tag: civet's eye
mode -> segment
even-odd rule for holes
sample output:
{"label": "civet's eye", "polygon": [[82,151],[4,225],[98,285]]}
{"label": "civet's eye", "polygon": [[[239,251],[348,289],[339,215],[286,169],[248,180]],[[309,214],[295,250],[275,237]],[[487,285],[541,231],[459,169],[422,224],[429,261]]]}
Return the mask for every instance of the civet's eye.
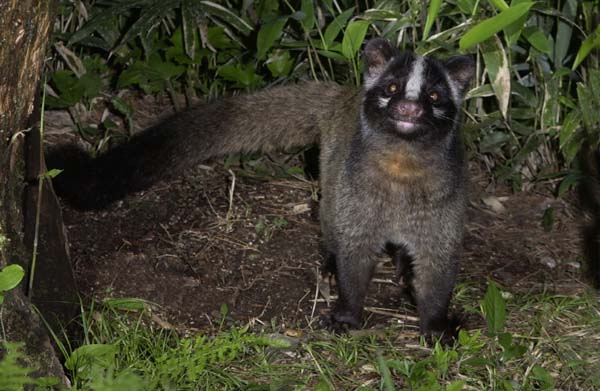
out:
{"label": "civet's eye", "polygon": [[432,102],[437,102],[439,101],[440,97],[439,93],[435,91],[431,91],[429,95],[430,98]]}
{"label": "civet's eye", "polygon": [[387,86],[386,91],[389,94],[394,94],[398,91],[398,87],[395,83],[391,83]]}

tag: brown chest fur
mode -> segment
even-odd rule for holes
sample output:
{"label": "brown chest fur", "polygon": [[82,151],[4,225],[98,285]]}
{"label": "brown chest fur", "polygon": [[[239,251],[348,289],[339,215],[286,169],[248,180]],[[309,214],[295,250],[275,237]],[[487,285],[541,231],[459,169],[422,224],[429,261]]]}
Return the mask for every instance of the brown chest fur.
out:
{"label": "brown chest fur", "polygon": [[388,180],[400,182],[411,181],[422,179],[426,175],[426,170],[423,164],[419,159],[403,150],[395,151],[396,152],[384,153],[375,159],[375,163],[380,172],[384,173]]}

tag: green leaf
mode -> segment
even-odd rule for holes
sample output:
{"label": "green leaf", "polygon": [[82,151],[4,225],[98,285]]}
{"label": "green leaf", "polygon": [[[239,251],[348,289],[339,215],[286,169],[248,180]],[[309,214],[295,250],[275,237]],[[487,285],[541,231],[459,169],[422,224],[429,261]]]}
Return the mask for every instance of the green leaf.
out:
{"label": "green leaf", "polygon": [[[167,62],[172,62],[178,65],[189,65],[201,62],[201,57],[205,49],[199,49],[197,30],[195,26],[191,27],[191,33],[189,30],[186,34],[190,36],[184,38],[184,32],[189,26],[187,28],[182,20],[182,28],[178,28],[174,30],[168,41],[173,45],[165,49],[164,57]],[[187,47],[191,38],[191,47]],[[192,50],[189,55],[186,50]],[[190,57],[191,54],[194,57]]]}
{"label": "green leaf", "polygon": [[539,101],[534,89],[528,88],[517,82],[518,83],[511,83],[511,94],[518,99],[523,106],[523,110],[528,110],[529,114],[528,118],[535,118],[536,113],[535,112]]}
{"label": "green leaf", "polygon": [[561,127],[559,135],[559,147],[567,163],[571,163],[577,155],[583,143],[585,137],[581,131],[579,130],[582,123],[582,117],[579,110],[575,109],[570,111],[566,116]]}
{"label": "green leaf", "polygon": [[488,325],[489,332],[492,334],[497,334],[503,328],[506,318],[506,304],[496,284],[492,280],[488,284],[488,289],[481,303],[481,308]]}
{"label": "green leaf", "polygon": [[115,109],[120,113],[128,117],[132,115],[133,115],[134,111],[133,107],[124,100],[121,98],[116,96],[116,97],[111,98],[111,102]]}
{"label": "green leaf", "polygon": [[[568,52],[571,41],[573,28],[571,24],[565,21],[561,18],[558,18],[557,25],[557,30],[555,38],[553,61],[556,68],[561,67]],[[572,22],[575,21],[577,10],[577,0],[566,0],[563,6],[562,13],[563,17]]]}
{"label": "green leaf", "polygon": [[519,383],[514,380],[506,380],[504,379],[500,381],[500,383],[501,387],[497,388],[506,391],[515,391],[520,389],[520,387]]}
{"label": "green leaf", "polygon": [[117,352],[117,346],[112,344],[88,344],[78,348],[69,356],[65,362],[65,367],[70,370],[73,371],[77,370],[81,377],[85,379],[85,375],[89,373],[93,364],[98,364],[103,368],[107,368],[113,365],[116,352]]}
{"label": "green leaf", "polygon": [[506,348],[501,355],[500,358],[503,362],[507,362],[516,358],[518,358],[522,356],[527,352],[527,348],[524,346],[514,344],[516,345],[511,345]]}
{"label": "green leaf", "polygon": [[494,366],[494,362],[492,360],[480,357],[473,357],[463,361],[462,365],[469,367],[477,367],[490,366]]}
{"label": "green leaf", "polygon": [[[345,57],[338,52],[337,51],[327,50],[318,50],[318,53],[328,58],[335,59],[333,60],[338,60],[342,61],[345,60]],[[341,45],[340,48],[341,50]]]}
{"label": "green leaf", "polygon": [[302,0],[301,10],[304,12],[304,18],[300,21],[305,31],[310,31],[313,27],[315,23],[315,19],[314,8],[313,0]]}
{"label": "green leaf", "polygon": [[250,64],[245,64],[247,65],[237,63],[239,64],[222,66],[217,73],[226,80],[236,82],[235,86],[243,88],[252,87],[258,85],[262,79],[261,75],[256,74],[254,70],[254,66]]}
{"label": "green leaf", "polygon": [[472,332],[471,336],[468,331],[462,329],[459,330],[458,341],[460,346],[466,351],[471,353],[479,351],[485,344],[480,337],[481,335],[481,330],[476,330]]}
{"label": "green leaf", "polygon": [[342,42],[342,53],[346,59],[350,60],[354,58],[360,49],[364,40],[369,24],[367,21],[361,21],[354,21],[349,24],[344,33],[344,36]]}
{"label": "green leaf", "polygon": [[553,128],[560,125],[560,119],[557,113],[559,112],[560,108],[561,82],[559,79],[551,78],[546,80],[542,79],[540,81],[543,85],[545,90],[542,97],[543,99],[542,107],[543,107],[541,119],[543,128]]}
{"label": "green leaf", "polygon": [[279,8],[279,0],[262,0],[254,3],[255,5],[257,14],[260,21],[268,21],[272,20],[280,15]]}
{"label": "green leaf", "polygon": [[328,380],[326,378],[322,378],[312,389],[312,391],[333,391],[334,389],[330,387]]}
{"label": "green leaf", "polygon": [[509,8],[508,4],[503,0],[489,0],[489,4],[490,2],[497,10],[502,11],[503,11]]}
{"label": "green leaf", "polygon": [[[79,30],[74,33],[69,40],[68,46],[75,43],[79,45],[102,49],[104,52],[108,52],[115,47],[122,33],[119,27],[119,20],[123,15],[127,15],[127,10],[120,14],[113,14],[110,12],[105,12],[95,13],[93,17],[82,28],[97,33],[93,35],[91,32],[88,34],[81,34]],[[100,16],[99,14],[106,14],[93,25],[88,26],[89,23]],[[91,29],[86,28],[91,27]]]}
{"label": "green leaf", "polygon": [[[368,21],[394,21],[393,24],[386,28],[386,30],[394,29],[401,25],[396,24],[399,22],[405,20],[404,14],[396,10],[382,9],[370,9],[364,12],[363,18]],[[410,19],[409,26],[414,26],[414,20]]]}
{"label": "green leaf", "polygon": [[498,341],[501,346],[505,349],[508,349],[512,344],[512,334],[506,332],[499,335],[498,336]]}
{"label": "green leaf", "polygon": [[[584,126],[586,131],[585,133],[588,143],[594,147],[598,147],[600,144],[600,70],[590,69],[589,70],[587,86],[588,86],[587,95],[591,99],[585,102],[579,101]],[[578,84],[578,96],[580,91],[580,87]]]}
{"label": "green leaf", "polygon": [[497,15],[478,24],[472,28],[460,39],[459,46],[463,51],[473,46],[486,40],[520,18],[528,13],[529,9],[533,6],[534,2],[526,2],[508,8]]}
{"label": "green leaf", "polygon": [[86,69],[81,58],[74,53],[74,52],[63,45],[62,42],[57,42],[54,46],[54,48],[59,54],[62,59],[67,66],[77,77],[81,77],[82,75],[86,73]]}
{"label": "green leaf", "polygon": [[266,64],[271,73],[273,77],[278,77],[287,76],[291,71],[293,69],[294,61],[291,57],[288,51],[279,51],[270,57]]}
{"label": "green leaf", "polygon": [[458,380],[453,382],[446,387],[446,391],[458,391],[462,390],[466,382],[462,380]]}
{"label": "green leaf", "polygon": [[176,65],[175,63],[163,60],[159,53],[153,52],[147,62],[139,60],[134,62],[120,74],[117,83],[117,88],[122,88],[131,85],[138,85],[147,93],[157,92],[165,89],[167,81],[180,76],[185,72],[186,67],[182,65]]}
{"label": "green leaf", "polygon": [[[528,17],[528,12],[519,17],[514,22],[507,26],[503,29],[505,41],[507,46],[510,47],[513,45],[517,44],[518,41],[522,33],[523,29],[526,24]],[[511,6],[515,6],[519,4],[527,2],[527,0],[511,0]]]}
{"label": "green leaf", "polygon": [[442,2],[441,0],[430,0],[429,4],[425,26],[423,32],[422,40],[426,40],[430,32],[434,22],[441,8]]}
{"label": "green leaf", "polygon": [[152,306],[157,306],[157,305],[149,301],[143,299],[135,298],[106,298],[101,302],[107,307],[116,310],[134,311],[141,310],[145,309]]}
{"label": "green leaf", "polygon": [[152,54],[149,59],[148,64],[149,67],[158,78],[166,81],[179,76],[185,72],[185,66],[177,65],[173,63],[163,60],[161,56],[157,54]]}
{"label": "green leaf", "polygon": [[117,88],[123,88],[131,85],[140,84],[148,79],[146,74],[147,66],[143,61],[136,61],[121,73],[117,81]]}
{"label": "green leaf", "polygon": [[[160,21],[164,18],[167,13],[179,6],[180,0],[153,0],[145,3],[139,16],[131,26],[124,34],[115,50],[117,50],[128,43],[136,37],[148,37],[152,31],[160,25]],[[145,54],[149,55],[149,47],[144,46]]]}
{"label": "green leaf", "polygon": [[[582,117],[583,123],[590,136],[598,137],[598,132],[600,132],[600,70],[594,69],[589,69],[589,73],[585,83],[578,83],[577,88],[577,95]],[[595,140],[588,140],[597,145],[598,139]]]}
{"label": "green leaf", "polygon": [[489,84],[484,84],[480,86],[473,89],[468,92],[466,99],[470,99],[474,98],[485,97],[493,96],[494,95],[494,91],[491,85]]}
{"label": "green leaf", "polygon": [[554,388],[555,382],[549,372],[539,365],[535,364],[531,371],[531,378],[538,381],[537,387],[534,389],[541,390],[553,390]]}
{"label": "green leaf", "polygon": [[587,141],[585,132],[578,128],[582,121],[575,118],[570,118],[570,112],[565,119],[564,124],[560,131],[560,138],[564,137],[564,141],[561,141],[560,150],[565,159],[565,161],[570,163],[573,162],[579,153],[584,142]]}
{"label": "green leaf", "polygon": [[[103,32],[108,26],[112,32],[107,35],[114,37],[119,37],[120,33],[118,30],[116,20],[119,15],[127,15],[130,9],[138,7],[144,1],[133,1],[129,2],[125,2],[120,5],[111,7],[107,9],[103,9],[95,14],[77,31],[71,36],[66,46],[70,46],[92,36],[94,32],[98,32],[105,38],[107,38]],[[116,40],[112,41],[109,39],[106,46],[110,50],[116,42]]]}
{"label": "green leaf", "polygon": [[61,169],[49,169],[44,175],[44,177],[50,179],[54,178],[60,174],[63,170]]}
{"label": "green leaf", "polygon": [[506,118],[508,110],[511,91],[511,85],[509,63],[506,52],[502,43],[498,37],[493,37],[495,38],[482,44],[481,50],[488,74],[489,79],[495,94],[498,101],[500,111],[503,117]]}
{"label": "green leaf", "polygon": [[287,17],[283,17],[275,20],[262,26],[259,31],[257,37],[257,47],[258,51],[257,56],[260,59],[264,59],[268,50],[272,47],[274,43],[280,36],[282,32],[283,28],[287,22],[288,18]]}
{"label": "green leaf", "polygon": [[20,265],[16,264],[11,264],[6,266],[0,270],[0,292],[8,291],[16,287],[20,283],[23,278],[24,274],[24,269]]}
{"label": "green leaf", "polygon": [[246,35],[253,31],[253,27],[249,24],[243,19],[238,16],[228,9],[224,7],[219,4],[209,1],[201,1],[200,3],[203,11],[212,16],[218,17],[220,19],[233,27],[242,34]]}
{"label": "green leaf", "polygon": [[223,303],[220,307],[220,313],[221,317],[225,318],[229,313],[229,309],[227,305],[228,304]]}
{"label": "green leaf", "polygon": [[562,197],[565,193],[579,184],[585,177],[582,173],[576,170],[570,170],[566,176],[564,177],[559,186],[557,193],[557,197]]}
{"label": "green leaf", "polygon": [[285,173],[288,175],[303,175],[305,171],[303,167],[301,166],[293,166],[285,169]]}
{"label": "green leaf", "polygon": [[551,46],[549,41],[542,31],[538,28],[534,26],[530,26],[523,30],[523,34],[525,37],[534,48],[543,53],[550,54],[551,52]]}
{"label": "green leaf", "polygon": [[510,139],[510,135],[505,132],[498,130],[485,135],[482,139],[479,148],[481,153],[491,153],[495,154],[499,152],[502,146],[504,146]]}
{"label": "green leaf", "polygon": [[342,29],[346,24],[348,20],[352,15],[355,7],[352,7],[347,10],[343,12],[339,15],[329,24],[325,30],[324,35],[324,39],[326,48],[329,49],[331,45]]}
{"label": "green leaf", "polygon": [[214,48],[219,49],[224,49],[234,47],[231,39],[226,35],[225,31],[222,27],[218,26],[219,27],[210,27],[208,30],[208,41]]}
{"label": "green leaf", "polygon": [[393,391],[394,387],[392,377],[388,366],[385,360],[381,354],[377,354],[377,361],[383,384],[383,388],[387,391]]}
{"label": "green leaf", "polygon": [[81,86],[83,91],[83,97],[90,99],[98,96],[103,85],[100,75],[88,72],[81,76],[78,82]]}
{"label": "green leaf", "polygon": [[600,46],[600,24],[594,32],[587,37],[581,45],[578,51],[572,67],[573,70],[577,68],[589,54],[591,51],[593,49]]}
{"label": "green leaf", "polygon": [[52,76],[51,83],[55,88],[59,96],[56,98],[52,96],[47,96],[46,101],[49,107],[65,108],[74,105],[82,99],[85,93],[83,84],[79,82],[79,80],[71,70],[61,70],[55,72]]}
{"label": "green leaf", "polygon": [[477,0],[457,0],[457,5],[460,10],[463,14],[469,15],[473,15],[475,11],[476,1]]}
{"label": "green leaf", "polygon": [[196,31],[201,20],[201,14],[198,7],[193,7],[193,0],[182,0],[181,5],[181,22],[185,52],[190,59],[193,59],[195,54],[197,41],[196,38]]}
{"label": "green leaf", "polygon": [[[512,161],[514,163],[519,164],[529,157],[534,151],[538,150],[542,141],[540,136],[539,138],[536,134],[535,136],[528,138],[524,145],[513,158]],[[518,123],[517,121],[513,121],[514,123]],[[522,134],[524,130],[520,130]],[[521,129],[524,126],[520,125]]]}
{"label": "green leaf", "polygon": [[258,234],[262,234],[265,230],[266,226],[266,223],[264,218],[260,218],[255,225],[255,230]]}

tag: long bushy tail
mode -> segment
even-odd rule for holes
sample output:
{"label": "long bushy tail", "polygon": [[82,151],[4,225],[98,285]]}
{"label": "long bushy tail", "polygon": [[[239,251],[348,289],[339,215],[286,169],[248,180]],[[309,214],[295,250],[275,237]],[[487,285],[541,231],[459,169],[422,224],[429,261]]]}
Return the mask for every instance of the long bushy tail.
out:
{"label": "long bushy tail", "polygon": [[56,192],[74,206],[81,209],[100,209],[129,193],[147,188],[155,182],[181,174],[184,170],[212,157],[241,152],[265,151],[309,144],[318,141],[321,129],[334,114],[341,101],[345,101],[353,95],[353,90],[331,83],[310,83],[272,88],[255,94],[235,96],[178,113],[159,124],[135,135],[127,142],[119,145],[94,159],[75,146],[66,146],[47,151],[46,160],[48,168],[58,168],[64,171],[52,180]]}

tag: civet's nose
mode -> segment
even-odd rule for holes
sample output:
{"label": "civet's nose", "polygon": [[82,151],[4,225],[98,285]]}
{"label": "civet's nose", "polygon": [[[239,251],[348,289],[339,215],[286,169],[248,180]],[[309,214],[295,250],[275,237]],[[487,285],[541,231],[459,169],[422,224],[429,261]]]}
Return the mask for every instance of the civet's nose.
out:
{"label": "civet's nose", "polygon": [[396,104],[395,109],[396,113],[399,117],[403,117],[411,119],[417,119],[422,116],[423,112],[423,108],[418,102],[410,100],[401,100]]}

